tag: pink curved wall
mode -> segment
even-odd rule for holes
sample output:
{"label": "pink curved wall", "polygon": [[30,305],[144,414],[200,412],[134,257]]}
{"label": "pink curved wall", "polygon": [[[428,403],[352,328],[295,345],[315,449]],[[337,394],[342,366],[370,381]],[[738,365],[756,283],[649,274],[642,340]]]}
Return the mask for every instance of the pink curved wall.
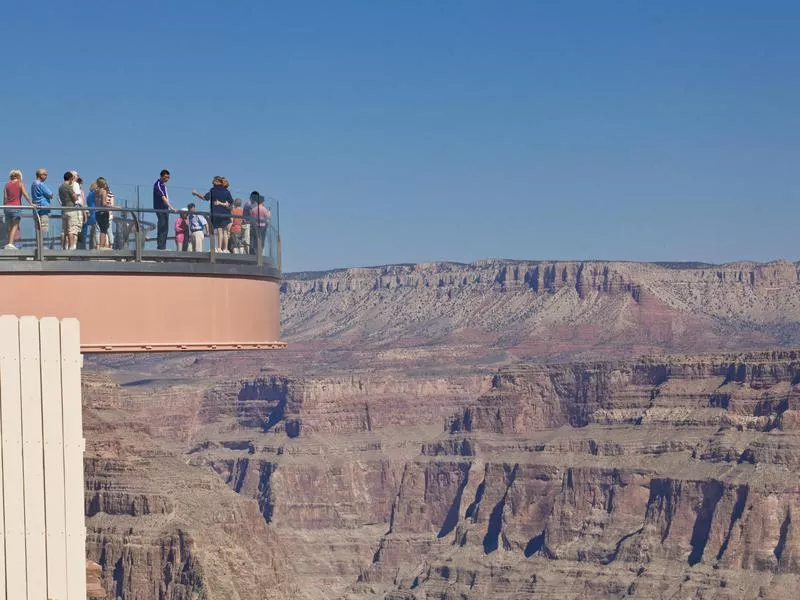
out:
{"label": "pink curved wall", "polygon": [[82,351],[103,351],[192,350],[281,347],[280,330],[279,288],[277,282],[261,279],[212,276],[160,274],[41,274],[5,273],[0,276],[0,314],[43,317],[77,317],[80,322]]}

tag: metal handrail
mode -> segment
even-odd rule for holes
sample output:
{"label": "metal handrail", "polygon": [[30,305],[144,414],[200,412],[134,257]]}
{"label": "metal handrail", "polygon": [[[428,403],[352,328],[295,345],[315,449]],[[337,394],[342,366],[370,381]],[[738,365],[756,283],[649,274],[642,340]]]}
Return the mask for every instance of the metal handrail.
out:
{"label": "metal handrail", "polygon": [[[0,205],[0,210],[17,210],[23,212],[23,217],[27,219],[29,213],[35,224],[36,245],[35,260],[45,261],[44,237],[41,227],[40,211],[46,211],[59,214],[74,211],[93,213],[106,211],[125,216],[121,220],[132,223],[135,243],[133,257],[136,262],[143,262],[145,235],[150,223],[142,220],[141,214],[177,213],[181,210],[173,210],[138,208],[133,208],[120,206],[102,207],[86,207],[82,205],[69,206],[57,205],[48,205],[40,206],[28,204],[19,205]],[[235,262],[237,256],[241,256],[241,261],[252,265],[254,258],[258,266],[263,266],[264,262],[263,251],[263,241],[260,235],[256,235],[257,252],[255,256],[250,255],[232,255],[226,258],[226,262]],[[211,218],[214,213],[205,211],[196,211],[196,214],[201,215],[206,219],[210,236],[214,236],[215,232]],[[210,252],[206,255],[211,263],[218,262],[213,241],[210,245]],[[243,215],[238,217],[257,227],[257,219],[250,215]],[[280,265],[280,234],[277,232],[278,248],[277,264]],[[194,260],[201,258],[205,253],[193,253],[190,258]],[[273,232],[278,231],[271,223],[267,223],[267,230]],[[98,253],[98,257],[111,258],[107,254]],[[71,251],[63,251],[63,256],[69,256]],[[86,258],[86,254],[82,254],[80,258]],[[131,213],[129,218],[126,213]]]}

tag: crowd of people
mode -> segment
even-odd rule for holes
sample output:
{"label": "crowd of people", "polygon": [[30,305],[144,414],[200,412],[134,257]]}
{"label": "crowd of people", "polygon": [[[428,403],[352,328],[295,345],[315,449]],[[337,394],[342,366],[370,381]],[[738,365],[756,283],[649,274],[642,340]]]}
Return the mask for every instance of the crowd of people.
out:
{"label": "crowd of people", "polygon": [[[114,217],[115,197],[105,177],[99,177],[90,183],[88,193],[85,193],[83,180],[77,171],[64,172],[63,181],[55,193],[47,183],[48,169],[39,168],[28,193],[20,170],[12,170],[4,189],[3,204],[8,237],[5,250],[16,250],[15,242],[19,234],[23,200],[35,207],[38,218],[36,222],[42,233],[47,234],[50,228],[50,217],[54,210],[60,212],[62,222],[60,240],[62,249],[73,250],[80,248],[106,250],[114,247],[113,221]],[[153,187],[153,205],[156,223],[156,243],[159,250],[167,250],[170,214],[175,212],[174,233],[175,249],[179,251],[202,251],[205,237],[213,234],[216,252],[242,254],[254,254],[268,242],[271,211],[265,204],[265,198],[257,191],[253,191],[245,202],[231,195],[227,178],[220,176],[213,177],[211,189],[205,195],[193,189],[192,194],[201,201],[209,203],[211,222],[198,212],[194,201],[183,208],[176,209],[170,199],[167,185],[170,179],[170,171],[163,169]]]}

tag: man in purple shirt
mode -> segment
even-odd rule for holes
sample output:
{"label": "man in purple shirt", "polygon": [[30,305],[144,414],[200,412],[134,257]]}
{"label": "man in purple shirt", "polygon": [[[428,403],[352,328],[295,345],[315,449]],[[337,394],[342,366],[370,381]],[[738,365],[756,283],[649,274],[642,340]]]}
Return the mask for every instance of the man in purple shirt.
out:
{"label": "man in purple shirt", "polygon": [[168,212],[175,212],[169,201],[166,185],[170,178],[170,172],[165,169],[161,171],[159,179],[155,182],[153,190],[153,208],[161,212],[157,212],[157,247],[160,251],[166,249],[169,224],[169,216]]}

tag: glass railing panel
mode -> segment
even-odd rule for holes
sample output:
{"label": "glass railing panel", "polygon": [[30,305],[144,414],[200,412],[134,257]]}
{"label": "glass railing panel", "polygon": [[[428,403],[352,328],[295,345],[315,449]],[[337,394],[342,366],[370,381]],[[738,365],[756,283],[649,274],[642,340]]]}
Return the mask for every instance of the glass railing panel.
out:
{"label": "glass railing panel", "polygon": [[[20,217],[19,226],[17,230],[13,241],[13,245],[21,250],[35,251],[37,245],[36,216],[33,210],[27,209],[21,209],[18,213]],[[3,248],[8,242],[7,234],[1,238]]]}
{"label": "glass railing panel", "polygon": [[64,232],[63,225],[63,216],[60,208],[51,208],[49,214],[42,214],[40,211],[40,218],[42,221],[42,226],[43,248],[47,250],[60,250],[64,247],[62,241]]}
{"label": "glass railing panel", "polygon": [[[108,212],[97,206],[62,207],[59,203],[39,211],[40,219],[31,207],[20,206],[20,227],[12,242],[29,260],[37,250],[40,237],[45,259],[57,260],[68,257],[62,252],[70,250],[70,227],[77,238],[75,250],[82,251],[74,257],[84,260],[92,258],[86,253],[100,249],[102,232],[97,213],[109,212],[109,225],[106,233],[111,249],[118,251],[107,257],[114,260],[152,260],[160,245],[170,252],[164,259],[212,261],[217,257],[224,262],[237,263],[236,254],[249,256],[238,261],[247,264],[260,263],[280,269],[281,253],[278,226],[278,201],[253,190],[230,189],[234,204],[233,212],[215,211],[203,197],[208,189],[168,185],[170,200],[175,210],[160,213],[153,209],[153,186],[118,184],[108,181],[116,202]],[[0,249],[8,242],[8,225],[0,220]],[[159,240],[159,219],[166,228]],[[88,200],[92,180],[84,185]],[[191,217],[186,209],[193,203],[195,207]],[[37,231],[39,219],[43,225],[42,232]]]}

